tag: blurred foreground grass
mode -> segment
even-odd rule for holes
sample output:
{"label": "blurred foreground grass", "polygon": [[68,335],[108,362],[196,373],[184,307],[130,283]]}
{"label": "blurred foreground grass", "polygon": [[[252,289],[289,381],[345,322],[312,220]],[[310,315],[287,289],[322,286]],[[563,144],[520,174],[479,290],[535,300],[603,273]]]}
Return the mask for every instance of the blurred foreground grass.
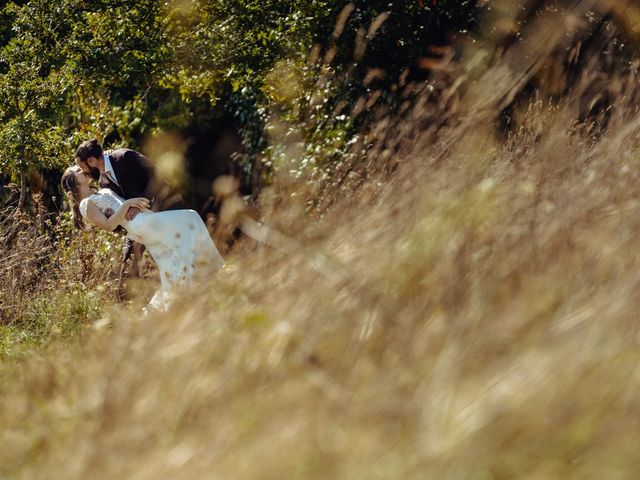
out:
{"label": "blurred foreground grass", "polygon": [[637,115],[614,116],[606,133],[596,140],[575,130],[559,107],[531,113],[530,123],[507,140],[497,139],[482,120],[447,129],[427,149],[422,144],[397,158],[399,167],[389,179],[370,177],[359,190],[339,192],[334,207],[319,220],[302,216],[294,198],[265,209],[265,223],[279,225],[298,241],[279,249],[244,241],[229,256],[227,269],[191,292],[165,314],[142,318],[137,307],[105,306],[82,336],[16,357],[5,357],[0,365],[0,477],[85,479],[304,478],[449,478],[454,479],[635,478],[640,468],[640,387],[638,322],[640,274],[637,240],[640,236],[640,156]]}
{"label": "blurred foreground grass", "polygon": [[[296,178],[297,150],[285,142],[278,146],[289,161],[258,200],[261,219],[278,230],[265,245],[245,238],[227,255],[227,269],[182,296],[169,312],[144,317],[138,304],[123,307],[113,303],[120,240],[80,234],[51,248],[24,229],[11,230],[24,236],[1,265],[0,380],[0,478],[125,479],[329,479],[567,479],[636,478],[640,469],[640,344],[640,261],[636,244],[640,234],[640,118],[636,106],[638,72],[635,66],[623,73],[584,70],[574,90],[582,95],[595,80],[608,79],[611,104],[580,123],[574,122],[580,95],[544,102],[537,96],[513,98],[540,66],[539,60],[568,39],[561,17],[530,35],[540,57],[525,55],[526,42],[516,42],[500,61],[482,63],[441,88],[410,91],[397,121],[383,115],[360,139],[366,155],[338,162],[335,183]],[[235,218],[240,200],[230,194],[220,217]],[[495,127],[508,99],[511,125]],[[587,11],[595,2],[574,2]]]}

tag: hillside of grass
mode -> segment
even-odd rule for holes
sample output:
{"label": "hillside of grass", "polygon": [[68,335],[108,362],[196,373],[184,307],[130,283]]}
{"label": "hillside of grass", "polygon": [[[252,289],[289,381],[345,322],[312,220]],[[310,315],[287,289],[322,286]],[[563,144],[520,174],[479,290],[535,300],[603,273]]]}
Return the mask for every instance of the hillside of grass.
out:
{"label": "hillside of grass", "polygon": [[[640,272],[640,115],[636,108],[638,70],[607,68],[607,46],[592,55],[565,96],[552,97],[532,88],[542,78],[540,60],[515,41],[501,56],[481,65],[473,48],[456,59],[443,60],[429,89],[419,82],[405,85],[407,102],[396,111],[374,110],[353,147],[358,153],[344,158],[322,178],[301,174],[299,148],[286,135],[277,143],[283,164],[249,207],[233,185],[226,189],[218,220],[243,232],[225,253],[226,269],[188,291],[166,312],[144,316],[141,308],[155,281],[152,265],[140,282],[138,300],[122,305],[114,300],[121,239],[103,234],[73,232],[67,218],[51,232],[16,209],[8,209],[2,219],[0,398],[0,479],[201,479],[374,479],[566,479],[635,478],[639,469],[639,346]],[[550,55],[566,41],[565,18],[550,17],[522,34]],[[606,108],[584,108],[584,98],[605,77],[608,83]]]}

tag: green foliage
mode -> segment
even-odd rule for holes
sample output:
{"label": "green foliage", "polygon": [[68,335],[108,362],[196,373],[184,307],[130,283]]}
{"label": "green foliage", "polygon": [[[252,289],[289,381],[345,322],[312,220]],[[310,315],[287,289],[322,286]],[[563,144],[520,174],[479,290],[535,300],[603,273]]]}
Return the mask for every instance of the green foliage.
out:
{"label": "green foliage", "polygon": [[[89,135],[112,136],[127,141],[142,134],[150,122],[143,120],[146,110],[144,99],[157,78],[157,72],[166,56],[160,1],[115,1],[93,2],[89,5],[72,1],[50,2],[38,0],[20,6],[12,2],[2,9],[5,42],[0,59],[0,87],[5,94],[0,101],[0,171],[13,174],[35,167],[62,167],[72,159],[71,154],[80,139]],[[12,36],[8,38],[6,25],[10,20]]]}
{"label": "green foliage", "polygon": [[205,96],[211,104],[232,115],[244,142],[246,154],[238,156],[236,160],[253,185],[268,181],[269,161],[259,162],[257,157],[270,155],[264,130],[272,106],[265,92],[273,68],[281,59],[292,59],[297,62],[304,61],[313,43],[315,25],[327,23],[330,13],[329,2],[304,0],[266,1],[247,0],[243,2],[217,0],[205,2],[176,3],[177,7],[170,11],[169,35],[174,61],[161,82],[167,88],[180,93],[182,100],[188,103]]}
{"label": "green foliage", "polygon": [[304,56],[312,42],[312,25],[326,21],[329,2],[305,0],[273,0],[265,1],[249,0],[241,2],[224,0],[191,3],[189,8],[175,8],[169,13],[171,45],[176,61],[172,70],[165,77],[165,84],[179,89],[184,96],[198,96],[207,95],[217,100],[227,87],[236,92],[245,87],[261,88],[266,74],[279,58],[291,56],[299,57]]}
{"label": "green foliage", "polygon": [[74,77],[78,78],[72,125],[82,132],[84,139],[92,135],[102,138],[107,137],[116,142],[133,143],[154,128],[155,120],[149,109],[154,107],[149,98],[160,94],[158,84],[168,59],[167,40],[165,36],[166,17],[162,15],[164,3],[156,0],[136,1],[106,0],[92,3],[79,13],[79,21],[73,33],[68,57]]}
{"label": "green foliage", "polygon": [[[406,67],[414,67],[417,58],[428,54],[430,45],[445,42],[449,33],[472,27],[478,12],[475,2],[364,1],[290,0],[135,0],[59,1],[35,0],[28,2],[10,2],[0,9],[0,111],[0,173],[15,175],[37,167],[62,167],[71,161],[77,143],[95,135],[109,145],[139,146],[145,137],[160,130],[186,130],[224,112],[233,116],[244,141],[247,155],[236,157],[246,175],[268,180],[262,173],[277,169],[281,137],[265,133],[265,128],[283,120],[294,131],[305,157],[298,160],[303,164],[330,163],[344,154],[355,130],[344,107],[370,92],[372,86],[362,82],[372,69],[381,69],[380,86],[386,91]],[[379,101],[389,101],[387,93]]]}
{"label": "green foliage", "polygon": [[49,20],[57,14],[50,2],[34,1],[20,7],[12,3],[5,7],[4,18],[12,18],[13,34],[1,51],[0,63],[4,72],[0,77],[0,88],[3,92],[0,103],[0,171],[14,175],[35,166],[55,167],[61,165],[59,158],[65,150],[63,116],[71,81],[60,59],[61,45],[64,35],[64,29],[48,28]]}

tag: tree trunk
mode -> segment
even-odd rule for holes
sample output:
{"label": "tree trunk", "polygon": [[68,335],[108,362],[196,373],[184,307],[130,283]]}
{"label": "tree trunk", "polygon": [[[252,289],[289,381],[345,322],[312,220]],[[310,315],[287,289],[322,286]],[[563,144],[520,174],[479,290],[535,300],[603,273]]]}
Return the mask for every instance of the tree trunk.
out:
{"label": "tree trunk", "polygon": [[20,188],[20,195],[18,205],[18,209],[24,211],[25,209],[26,202],[27,178],[27,174],[23,169],[20,173],[20,179],[21,183]]}

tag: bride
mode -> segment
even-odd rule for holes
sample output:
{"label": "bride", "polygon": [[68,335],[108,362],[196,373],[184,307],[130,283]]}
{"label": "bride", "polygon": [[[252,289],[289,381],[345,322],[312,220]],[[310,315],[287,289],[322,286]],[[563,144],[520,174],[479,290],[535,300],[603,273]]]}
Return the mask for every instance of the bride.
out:
{"label": "bride", "polygon": [[[200,216],[193,210],[177,210],[153,212],[149,209],[151,203],[145,198],[123,199],[109,189],[101,189],[96,192],[90,185],[91,179],[77,166],[71,166],[64,172],[61,182],[72,207],[74,224],[77,228],[85,229],[84,219],[108,231],[114,231],[119,225],[127,230],[129,236],[134,240],[145,245],[159,269],[161,286],[149,303],[152,308],[165,309],[177,286],[190,284],[193,279],[221,268],[224,262],[213,242]],[[142,210],[129,222],[126,218],[126,213],[132,206]]]}

